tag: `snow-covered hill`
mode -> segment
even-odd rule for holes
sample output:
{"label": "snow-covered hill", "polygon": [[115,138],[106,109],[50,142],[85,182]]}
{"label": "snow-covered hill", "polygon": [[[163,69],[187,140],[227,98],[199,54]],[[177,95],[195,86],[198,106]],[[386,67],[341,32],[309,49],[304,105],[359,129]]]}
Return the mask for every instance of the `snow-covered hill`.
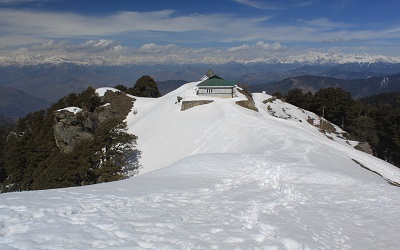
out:
{"label": "snow-covered hill", "polygon": [[[184,157],[195,154],[214,153],[267,153],[280,147],[286,150],[289,146],[302,147],[305,153],[312,148],[330,149],[338,154],[344,154],[351,160],[356,160],[371,169],[380,173],[385,177],[400,183],[400,171],[395,167],[374,157],[367,155],[352,148],[352,145],[343,146],[343,143],[335,143],[326,136],[319,132],[318,128],[308,124],[307,119],[319,119],[316,115],[279,100],[272,102],[263,103],[263,101],[270,99],[270,95],[258,93],[253,96],[260,112],[255,112],[241,107],[235,104],[236,101],[247,99],[242,95],[232,99],[204,97],[196,96],[195,86],[199,83],[197,82],[187,84],[159,99],[143,98],[137,98],[134,110],[128,115],[127,120],[129,131],[139,136],[138,148],[143,152],[141,162],[143,166],[142,173],[164,167]],[[183,101],[200,100],[214,100],[209,104],[200,106],[181,112],[181,104],[176,102],[178,96],[183,97]]]}
{"label": "snow-covered hill", "polygon": [[[127,118],[129,130],[138,136],[138,148],[142,153],[140,161],[142,168],[139,175],[127,180],[84,187],[17,193],[0,194],[0,249],[244,249],[398,249],[400,225],[400,203],[399,188],[388,183],[384,178],[399,183],[400,179],[399,169],[370,155],[353,149],[354,142],[349,142],[335,134],[326,135],[307,122],[319,118],[314,114],[304,111],[263,94],[254,94],[255,103],[260,113],[235,105],[236,101],[246,99],[242,95],[233,99],[205,98],[214,102],[181,111],[181,103],[177,102],[178,95],[185,101],[204,99],[195,95],[195,83],[189,83],[159,99],[137,98],[132,111]],[[380,174],[385,178],[365,169],[366,167]],[[340,135],[341,129],[334,127]]]}

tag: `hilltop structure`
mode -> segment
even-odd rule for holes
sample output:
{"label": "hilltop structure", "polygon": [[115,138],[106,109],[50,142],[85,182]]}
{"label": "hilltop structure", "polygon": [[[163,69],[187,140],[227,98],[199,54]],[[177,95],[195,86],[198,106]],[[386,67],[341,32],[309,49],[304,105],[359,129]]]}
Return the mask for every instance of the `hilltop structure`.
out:
{"label": "hilltop structure", "polygon": [[236,97],[237,90],[237,86],[238,82],[236,81],[231,81],[225,80],[218,76],[210,69],[201,79],[201,81],[197,86],[198,90],[197,91],[197,95],[202,96],[209,96],[216,97],[231,98]]}

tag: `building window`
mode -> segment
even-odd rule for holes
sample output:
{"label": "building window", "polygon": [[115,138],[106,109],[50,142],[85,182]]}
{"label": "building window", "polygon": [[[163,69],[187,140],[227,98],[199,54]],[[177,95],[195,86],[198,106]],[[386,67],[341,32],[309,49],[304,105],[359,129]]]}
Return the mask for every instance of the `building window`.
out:
{"label": "building window", "polygon": [[207,93],[209,94],[212,93],[212,89],[207,89]]}

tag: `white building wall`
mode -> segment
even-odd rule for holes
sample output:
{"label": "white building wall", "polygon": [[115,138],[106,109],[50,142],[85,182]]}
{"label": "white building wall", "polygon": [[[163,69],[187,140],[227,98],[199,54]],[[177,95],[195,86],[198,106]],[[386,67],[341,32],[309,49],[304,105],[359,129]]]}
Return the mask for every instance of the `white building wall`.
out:
{"label": "white building wall", "polygon": [[214,87],[199,87],[198,91],[198,95],[208,96],[225,97],[234,97],[236,96],[236,88],[232,88]]}

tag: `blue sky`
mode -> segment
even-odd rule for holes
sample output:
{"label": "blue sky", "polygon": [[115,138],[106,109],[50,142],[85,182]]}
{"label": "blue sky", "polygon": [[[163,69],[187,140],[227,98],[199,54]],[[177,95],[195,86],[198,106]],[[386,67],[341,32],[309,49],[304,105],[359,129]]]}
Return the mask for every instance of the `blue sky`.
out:
{"label": "blue sky", "polygon": [[224,63],[226,60],[249,61],[259,58],[283,57],[311,51],[363,54],[376,54],[390,56],[400,56],[400,1],[392,0],[371,1],[349,0],[330,1],[326,0],[285,1],[273,0],[269,1],[257,0],[204,0],[200,1],[156,0],[107,1],[101,0],[0,0],[0,56],[14,56],[24,54],[37,54],[51,56],[62,54],[76,57],[95,54],[104,57],[129,56],[131,60],[140,60],[167,63],[172,60],[178,61],[188,57],[192,60],[206,60]]}

